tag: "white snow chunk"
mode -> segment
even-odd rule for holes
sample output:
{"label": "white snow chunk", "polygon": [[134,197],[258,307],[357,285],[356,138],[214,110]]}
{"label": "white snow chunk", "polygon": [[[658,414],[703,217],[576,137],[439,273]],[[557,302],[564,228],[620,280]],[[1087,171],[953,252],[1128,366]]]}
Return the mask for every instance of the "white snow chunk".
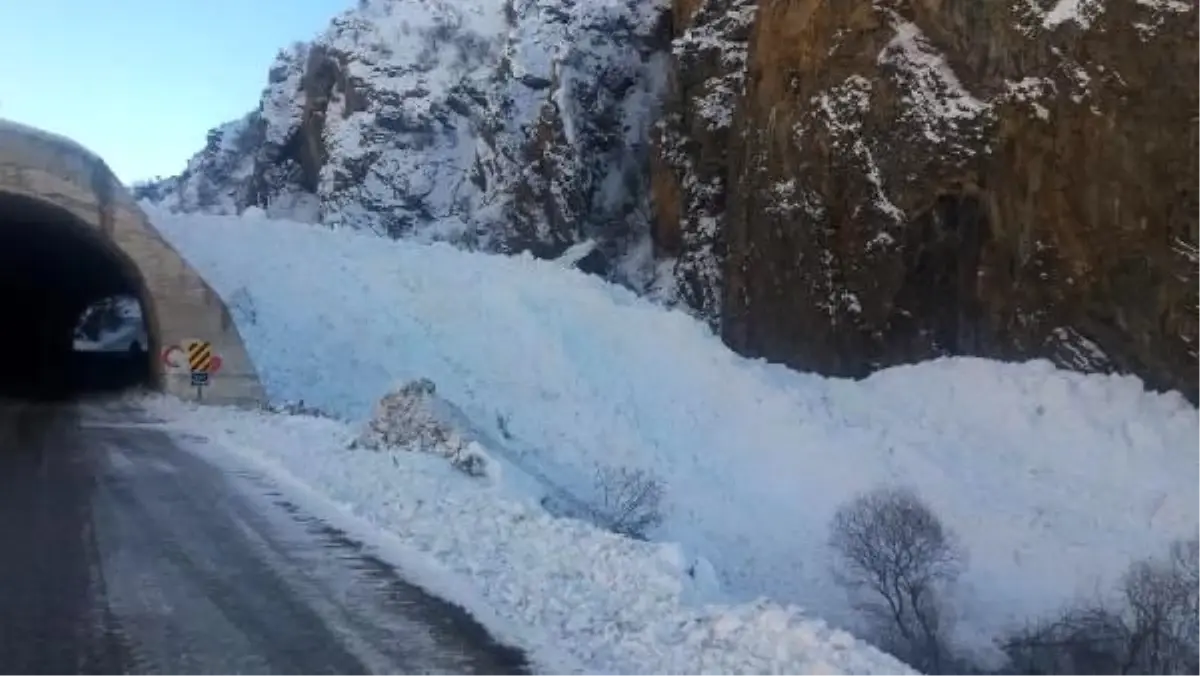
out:
{"label": "white snow chunk", "polygon": [[1068,21],[1072,21],[1078,24],[1081,28],[1086,29],[1090,26],[1095,17],[1103,8],[1102,3],[1097,0],[1057,0],[1056,4],[1044,15],[1042,21],[1043,27],[1050,29]]}
{"label": "white snow chunk", "polygon": [[594,251],[597,245],[596,241],[592,239],[587,239],[571,246],[555,260],[565,267],[569,268],[573,267]]}
{"label": "white snow chunk", "polygon": [[1158,12],[1186,13],[1195,9],[1195,4],[1186,2],[1182,0],[1136,0],[1138,4],[1149,8],[1153,11]]}
{"label": "white snow chunk", "polygon": [[440,455],[447,458],[452,465],[471,476],[493,475],[491,460],[479,442],[465,434],[465,426],[454,422],[463,416],[447,402],[436,396],[435,384],[427,379],[418,379],[384,395],[354,446],[380,450],[387,448],[398,448]]}

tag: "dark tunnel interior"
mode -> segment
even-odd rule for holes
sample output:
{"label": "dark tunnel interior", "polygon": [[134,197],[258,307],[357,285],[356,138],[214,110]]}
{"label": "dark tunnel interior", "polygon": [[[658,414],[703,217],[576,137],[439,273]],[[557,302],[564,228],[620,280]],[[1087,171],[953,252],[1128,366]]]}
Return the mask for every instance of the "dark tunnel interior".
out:
{"label": "dark tunnel interior", "polygon": [[0,300],[5,304],[3,328],[0,332],[0,351],[5,365],[0,368],[0,399],[66,401],[153,385],[153,347],[148,339],[126,341],[122,349],[76,351],[75,331],[88,307],[110,296],[129,295],[146,307],[144,285],[136,265],[97,230],[61,207],[28,197],[0,192]]}

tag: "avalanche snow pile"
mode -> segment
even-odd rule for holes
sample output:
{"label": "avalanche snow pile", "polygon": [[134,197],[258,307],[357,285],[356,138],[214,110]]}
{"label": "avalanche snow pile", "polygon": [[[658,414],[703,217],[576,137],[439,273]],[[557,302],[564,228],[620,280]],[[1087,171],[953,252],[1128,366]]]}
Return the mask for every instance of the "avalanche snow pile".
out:
{"label": "avalanche snow pile", "polygon": [[[847,499],[882,484],[911,486],[960,537],[971,559],[958,591],[956,639],[981,650],[1012,627],[1053,613],[1076,598],[1109,588],[1131,562],[1197,531],[1198,411],[1176,394],[1148,394],[1137,378],[1066,373],[1043,361],[1009,364],[977,359],[945,359],[885,370],[863,381],[824,378],[738,357],[692,317],[659,307],[624,289],[547,261],[469,253],[444,244],[420,244],[247,215],[241,218],[173,214],[147,207],[160,230],[227,300],[273,400],[306,400],[348,420],[366,420],[376,400],[400,383],[428,377],[474,428],[491,436],[487,451],[505,467],[499,489],[514,500],[524,489],[531,505],[558,491],[587,504],[598,500],[593,470],[599,463],[641,470],[662,479],[666,489],[664,521],[646,534],[651,540],[678,543],[688,560],[710,562],[720,589],[706,589],[700,597],[736,602],[762,597],[799,606],[839,627],[855,627],[855,616],[831,576],[827,539],[830,516]],[[279,461],[316,481],[337,482],[343,455],[320,462],[332,476],[322,480],[307,450],[279,451]],[[371,480],[381,493],[410,478],[381,464]]]}
{"label": "avalanche snow pile", "polygon": [[646,199],[650,131],[666,76],[665,0],[366,0],[335,18],[325,32],[310,43],[297,43],[279,53],[256,111],[210,132],[207,145],[179,176],[138,188],[139,194],[173,210],[233,214],[255,206],[274,216],[367,230],[380,234],[452,241],[463,247],[505,251],[526,250],[552,258],[572,245],[595,237],[601,248],[593,258],[616,263],[646,259],[649,225],[635,219]]}
{"label": "avalanche snow pile", "polygon": [[695,584],[679,545],[636,542],[569,519],[554,518],[541,509],[487,489],[432,456],[411,453],[391,454],[351,449],[345,441],[354,431],[339,421],[308,416],[290,416],[198,406],[166,398],[152,398],[145,405],[186,443],[190,434],[209,441],[195,451],[212,454],[212,442],[254,464],[302,497],[311,490],[306,508],[350,530],[405,571],[410,580],[467,609],[499,639],[526,648],[538,673],[782,673],[910,674],[916,672],[884,653],[793,608],[764,600],[733,605],[689,603]]}

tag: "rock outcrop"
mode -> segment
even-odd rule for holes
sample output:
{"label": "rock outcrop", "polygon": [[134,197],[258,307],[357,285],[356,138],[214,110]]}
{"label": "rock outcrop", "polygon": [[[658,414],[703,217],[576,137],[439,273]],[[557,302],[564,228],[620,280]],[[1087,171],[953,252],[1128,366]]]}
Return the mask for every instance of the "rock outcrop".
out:
{"label": "rock outcrop", "polygon": [[262,207],[269,215],[370,230],[387,236],[447,240],[466,247],[503,252],[529,251],[540,257],[556,257],[575,244],[592,240],[596,251],[589,260],[600,273],[626,281],[648,270],[649,129],[656,119],[667,66],[667,5],[641,0],[366,0],[335,18],[326,32],[311,43],[298,43],[278,54],[257,110],[210,133],[206,148],[194,157],[180,176],[140,187],[141,195],[174,210],[238,213],[249,207]]}
{"label": "rock outcrop", "polygon": [[676,69],[658,138],[654,175],[655,239],[661,252],[678,256],[679,288],[735,349],[808,370],[855,377],[887,365],[951,353],[1009,358],[1047,357],[1070,369],[1135,372],[1152,387],[1177,389],[1197,401],[1197,5],[1171,0],[843,0],[676,0],[673,7]]}
{"label": "rock outcrop", "polygon": [[427,379],[418,379],[388,393],[379,401],[370,419],[350,446],[378,451],[397,450],[434,454],[446,458],[454,467],[471,476],[495,476],[496,468],[477,435],[473,434],[466,418],[457,407],[437,395],[434,383]]}

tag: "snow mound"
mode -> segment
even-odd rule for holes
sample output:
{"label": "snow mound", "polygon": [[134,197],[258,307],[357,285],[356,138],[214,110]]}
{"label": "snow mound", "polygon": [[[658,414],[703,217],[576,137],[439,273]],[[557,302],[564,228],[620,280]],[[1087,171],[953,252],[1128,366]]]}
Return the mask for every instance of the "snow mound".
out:
{"label": "snow mound", "polygon": [[1098,589],[1108,589],[1132,561],[1197,531],[1198,412],[1177,394],[1149,394],[1137,378],[1061,372],[1043,360],[1016,365],[961,357],[884,370],[863,381],[828,379],[737,356],[694,319],[552,261],[472,254],[441,244],[423,245],[293,223],[222,217],[178,216],[151,211],[154,223],[224,298],[253,297],[254,319],[235,317],[272,399],[304,399],[348,419],[366,419],[376,399],[396,383],[427,376],[477,429],[495,431],[522,466],[590,505],[597,502],[593,470],[599,464],[640,469],[665,479],[670,512],[649,538],[673,541],[711,562],[724,592],[741,601],[762,597],[797,604],[837,626],[854,627],[855,614],[830,576],[828,522],[840,503],[880,485],[910,485],[961,538],[971,558],[960,592],[958,629],[962,640],[986,647],[997,634]]}
{"label": "snow mound", "polygon": [[495,470],[489,457],[479,442],[468,437],[460,426],[454,424],[455,413],[451,404],[437,397],[435,384],[427,379],[419,379],[385,395],[378,404],[373,415],[356,441],[355,446],[378,450],[386,448],[400,448],[440,455],[449,460],[452,465],[471,476],[493,475]]}
{"label": "snow mound", "polygon": [[[539,673],[804,673],[903,674],[913,672],[895,659],[791,607],[762,600],[747,604],[694,606],[685,600],[693,583],[679,546],[638,542],[607,533],[579,521],[553,518],[538,508],[502,497],[424,454],[356,453],[340,442],[352,429],[336,421],[191,405],[161,396],[147,400],[147,409],[185,437],[201,436],[256,464],[283,482],[296,483],[341,505],[340,511],[400,538],[398,546],[381,551],[421,585],[470,611],[500,639],[527,647]],[[197,446],[195,451],[212,454],[211,443]]]}

